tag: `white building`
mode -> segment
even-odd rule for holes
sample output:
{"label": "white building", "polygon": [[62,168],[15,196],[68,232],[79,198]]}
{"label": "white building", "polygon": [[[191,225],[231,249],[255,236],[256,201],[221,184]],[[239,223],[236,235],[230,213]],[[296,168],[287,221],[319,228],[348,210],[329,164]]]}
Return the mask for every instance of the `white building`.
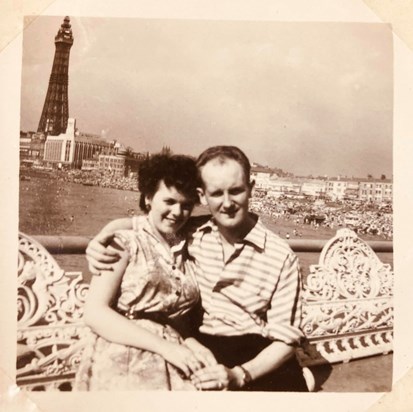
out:
{"label": "white building", "polygon": [[362,200],[378,202],[391,202],[393,195],[393,185],[392,181],[388,179],[378,180],[366,180],[360,181],[359,186],[359,198]]}
{"label": "white building", "polygon": [[96,135],[80,134],[76,132],[76,120],[69,117],[66,132],[56,136],[47,136],[44,152],[44,161],[51,163],[59,163],[63,165],[69,165],[76,168],[81,168],[84,160],[92,159],[101,154],[115,154],[117,150],[113,142],[111,143],[105,141]]}
{"label": "white building", "polygon": [[262,167],[256,166],[251,168],[250,179],[255,181],[255,187],[258,189],[262,189],[266,190],[270,188],[271,177],[275,175],[273,173],[270,169]]}
{"label": "white building", "polygon": [[322,180],[312,179],[311,180],[307,180],[302,182],[301,187],[301,194],[310,196],[319,197],[323,197],[326,192],[326,181]]}
{"label": "white building", "polygon": [[267,192],[267,196],[277,198],[281,196],[299,195],[301,190],[301,184],[297,182],[291,180],[279,179],[271,179],[269,188]]}
{"label": "white building", "polygon": [[70,164],[73,162],[75,142],[75,119],[69,118],[66,133],[63,133],[57,136],[48,136],[45,143],[44,158],[45,161],[55,163]]}

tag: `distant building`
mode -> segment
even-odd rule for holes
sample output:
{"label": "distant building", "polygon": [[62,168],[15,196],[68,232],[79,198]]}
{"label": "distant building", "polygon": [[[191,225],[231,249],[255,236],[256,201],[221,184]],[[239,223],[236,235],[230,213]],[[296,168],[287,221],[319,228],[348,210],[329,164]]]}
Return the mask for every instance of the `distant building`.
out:
{"label": "distant building", "polygon": [[393,195],[393,184],[391,179],[376,179],[372,178],[368,179],[352,178],[338,177],[340,178],[330,179],[327,182],[327,194],[330,199],[335,200],[355,200],[377,202],[391,202]]}
{"label": "distant building", "polygon": [[82,134],[75,132],[76,128],[76,123],[75,119],[68,119],[68,124],[66,132],[56,136],[49,135],[46,140],[43,160],[51,165],[56,164],[60,164],[67,167],[80,169],[84,160],[91,160],[102,154],[116,154],[115,144],[105,141],[96,135]]}
{"label": "distant building", "polygon": [[359,179],[342,177],[340,177],[327,179],[326,187],[326,195],[332,200],[357,199],[358,195]]}
{"label": "distant building", "polygon": [[19,156],[21,164],[31,164],[39,162],[43,160],[44,155],[44,151],[46,136],[42,133],[37,133],[32,131],[26,132],[20,132],[19,151]]}
{"label": "distant building", "polygon": [[84,160],[88,160],[93,159],[97,157],[101,154],[113,155],[116,154],[117,150],[114,142],[109,142],[105,141],[96,135],[80,134],[76,134],[74,140],[74,144],[75,146],[72,163],[72,167],[77,168],[81,168]]}
{"label": "distant building", "polygon": [[97,159],[84,159],[82,162],[81,170],[84,171],[90,171],[88,172],[98,171],[99,169],[99,160]]}
{"label": "distant building", "polygon": [[301,188],[301,194],[318,198],[321,198],[325,196],[326,190],[326,183],[324,180],[314,179],[307,179],[302,181]]}
{"label": "distant building", "polygon": [[117,155],[99,155],[98,166],[98,170],[102,172],[108,171],[117,176],[121,177],[125,176],[125,157]]}
{"label": "distant building", "polygon": [[377,202],[391,202],[393,197],[393,182],[389,179],[365,179],[360,181],[359,188],[359,199],[362,200]]}
{"label": "distant building", "polygon": [[297,182],[292,179],[270,179],[270,185],[267,191],[267,196],[270,197],[277,198],[282,196],[289,197],[300,195],[301,189],[301,183]]}
{"label": "distant building", "polygon": [[277,175],[270,169],[265,167],[259,166],[254,166],[254,164],[251,168],[250,178],[255,181],[255,187],[258,189],[269,189],[271,186],[270,181],[271,177],[277,177]]}
{"label": "distant building", "polygon": [[20,162],[21,161],[28,160],[32,160],[31,157],[31,141],[32,141],[31,137],[28,133],[20,132],[19,151]]}

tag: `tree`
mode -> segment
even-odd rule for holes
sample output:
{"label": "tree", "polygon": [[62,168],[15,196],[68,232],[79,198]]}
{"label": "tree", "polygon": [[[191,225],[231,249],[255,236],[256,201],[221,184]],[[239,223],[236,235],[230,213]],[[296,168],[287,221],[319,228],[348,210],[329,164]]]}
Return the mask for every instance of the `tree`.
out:
{"label": "tree", "polygon": [[173,153],[170,147],[168,146],[163,146],[161,150],[161,154],[167,155],[171,155]]}
{"label": "tree", "polygon": [[381,174],[381,180],[385,180],[386,179],[386,175],[385,174]]}
{"label": "tree", "polygon": [[128,146],[127,146],[125,150],[125,153],[127,157],[131,157],[133,156],[134,150],[132,147]]}

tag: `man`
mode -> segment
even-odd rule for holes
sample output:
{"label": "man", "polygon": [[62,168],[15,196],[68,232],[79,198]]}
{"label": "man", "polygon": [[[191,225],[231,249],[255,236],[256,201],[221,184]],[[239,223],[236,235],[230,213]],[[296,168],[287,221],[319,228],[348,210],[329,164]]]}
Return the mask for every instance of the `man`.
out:
{"label": "man", "polygon": [[[250,182],[250,162],[241,150],[233,146],[215,146],[204,151],[199,157],[197,163],[202,183],[199,192],[201,203],[209,207],[211,216],[208,221],[197,225],[189,241],[188,251],[198,265],[197,278],[201,293],[203,316],[197,339],[211,350],[219,364],[207,367],[195,372],[192,378],[196,386],[203,390],[220,389],[262,391],[306,391],[306,385],[301,370],[294,356],[294,347],[303,336],[299,327],[301,314],[299,269],[297,258],[286,242],[264,227],[258,218],[247,210],[254,182]],[[97,242],[103,244],[112,233],[104,233],[93,240],[87,250],[89,263],[93,272],[99,269],[96,259]],[[124,228],[124,224],[119,223],[119,228]]]}

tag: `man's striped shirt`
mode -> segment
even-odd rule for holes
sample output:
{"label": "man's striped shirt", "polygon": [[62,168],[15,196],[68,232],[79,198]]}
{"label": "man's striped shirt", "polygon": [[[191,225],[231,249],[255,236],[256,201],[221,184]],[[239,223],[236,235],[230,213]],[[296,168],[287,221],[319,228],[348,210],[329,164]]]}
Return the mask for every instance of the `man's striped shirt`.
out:
{"label": "man's striped shirt", "polygon": [[279,340],[289,344],[297,343],[303,335],[300,329],[301,311],[300,293],[301,285],[298,262],[297,258],[286,242],[265,227],[259,219],[256,224],[240,243],[236,243],[232,256],[225,263],[222,243],[217,227],[211,219],[194,231],[188,250],[190,255],[195,259],[197,266],[197,278],[201,293],[204,316],[200,331],[205,334],[228,336],[256,333],[274,340]]}

